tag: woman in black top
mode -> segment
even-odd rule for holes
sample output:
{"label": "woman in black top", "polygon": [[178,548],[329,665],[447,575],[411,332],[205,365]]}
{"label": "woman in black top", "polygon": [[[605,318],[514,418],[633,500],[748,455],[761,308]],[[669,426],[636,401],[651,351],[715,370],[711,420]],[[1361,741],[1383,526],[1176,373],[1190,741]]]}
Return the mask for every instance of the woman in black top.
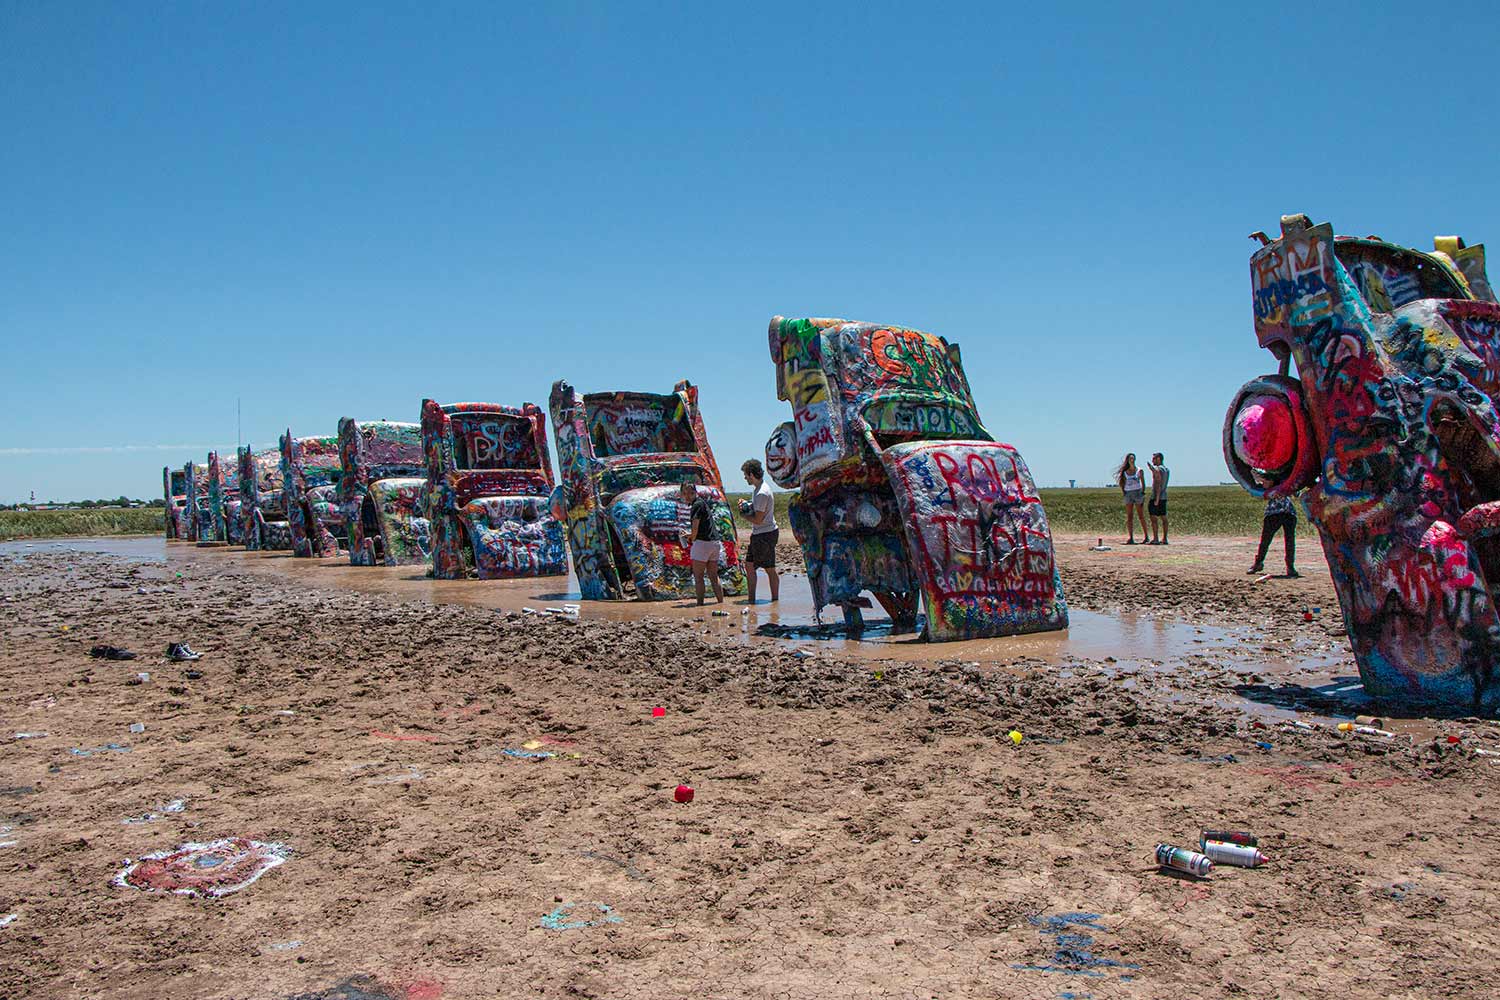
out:
{"label": "woman in black top", "polygon": [[709,576],[718,603],[724,603],[724,592],[718,573],[718,565],[721,559],[722,547],[719,526],[713,515],[713,505],[710,498],[698,494],[697,487],[691,483],[683,483],[680,487],[680,502],[690,507],[690,529],[683,543],[685,547],[690,546],[690,555],[698,605],[703,605],[705,596],[704,577]]}

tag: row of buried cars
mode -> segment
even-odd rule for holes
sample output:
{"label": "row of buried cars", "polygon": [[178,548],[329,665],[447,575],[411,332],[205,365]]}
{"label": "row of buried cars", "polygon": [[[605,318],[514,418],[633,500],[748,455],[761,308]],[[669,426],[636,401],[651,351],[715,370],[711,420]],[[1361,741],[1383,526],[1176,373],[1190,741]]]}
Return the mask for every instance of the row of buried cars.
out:
{"label": "row of buried cars", "polygon": [[[210,452],[205,463],[163,469],[168,538],[325,558],[345,553],[355,566],[430,564],[434,578],[479,580],[567,574],[569,554],[584,599],[674,599],[693,593],[690,560],[680,541],[687,513],[679,487],[690,482],[710,502],[725,542],[718,573],[727,594],[743,594],[747,586],[731,512],[699,408],[698,389],[685,380],[665,394],[628,391],[580,393],[561,379],[552,386],[547,415],[537,406],[423,401],[418,424],[343,418],[334,437],[282,436],[276,449],[240,448],[233,464]],[[1013,447],[996,442],[980,420],[957,347],[937,335],[900,327],[835,319],[775,317],[768,333],[778,396],[790,404],[793,417],[775,430],[765,448],[765,469],[779,487],[796,490],[788,516],[804,556],[816,612],[838,607],[850,629],[863,629],[862,609],[881,604],[898,632],[922,631],[935,640],[1065,629],[1068,619],[1045,512],[1027,467]],[[561,481],[554,480],[547,439],[549,414]]]}
{"label": "row of buried cars", "polygon": [[[1277,239],[1260,232],[1250,263],[1255,331],[1281,365],[1238,392],[1223,424],[1224,457],[1234,478],[1257,498],[1297,497],[1321,539],[1365,689],[1390,700],[1493,712],[1500,709],[1500,301],[1487,277],[1484,248],[1447,235],[1423,252],[1374,237],[1344,237],[1303,215],[1288,215]],[[584,596],[660,598],[685,594],[688,577],[673,486],[687,480],[714,497],[724,529],[731,520],[691,386],[684,382],[672,394],[602,393],[581,396],[559,381],[550,399],[563,483],[553,488],[541,413],[534,407],[424,403],[421,426],[342,422],[339,438],[283,438],[279,452],[241,454],[236,471],[210,463],[165,473],[171,536],[292,548],[300,554],[335,554],[341,537],[355,563],[431,560],[438,577],[562,573],[565,535]],[[840,607],[852,627],[872,595],[899,629],[921,628],[933,640],[1064,629],[1068,618],[1045,514],[1027,467],[1013,448],[996,442],[980,421],[956,345],[917,330],[834,319],[774,318],[768,334],[778,394],[793,410],[766,445],[766,470],[778,485],[799,490],[788,510],[818,609]],[[730,591],[741,592],[743,576],[732,542],[721,572]]]}

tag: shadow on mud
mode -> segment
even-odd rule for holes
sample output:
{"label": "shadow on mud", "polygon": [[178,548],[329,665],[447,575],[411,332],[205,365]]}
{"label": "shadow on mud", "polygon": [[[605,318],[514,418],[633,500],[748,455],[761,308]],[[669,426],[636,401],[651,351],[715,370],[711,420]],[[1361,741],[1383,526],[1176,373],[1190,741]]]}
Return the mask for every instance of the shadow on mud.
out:
{"label": "shadow on mud", "polygon": [[1395,719],[1466,718],[1480,714],[1477,710],[1399,702],[1373,697],[1366,693],[1358,675],[1348,675],[1335,678],[1327,684],[1312,686],[1293,684],[1244,684],[1233,687],[1235,693],[1253,702],[1298,712],[1309,712],[1333,717],[1365,714]]}
{"label": "shadow on mud", "polygon": [[755,635],[764,637],[795,640],[869,640],[897,638],[893,642],[926,643],[922,637],[924,625],[923,617],[919,615],[914,629],[907,631],[897,631],[894,622],[890,619],[866,620],[861,630],[852,630],[843,622],[809,625],[786,625],[774,623],[763,624],[754,630]]}

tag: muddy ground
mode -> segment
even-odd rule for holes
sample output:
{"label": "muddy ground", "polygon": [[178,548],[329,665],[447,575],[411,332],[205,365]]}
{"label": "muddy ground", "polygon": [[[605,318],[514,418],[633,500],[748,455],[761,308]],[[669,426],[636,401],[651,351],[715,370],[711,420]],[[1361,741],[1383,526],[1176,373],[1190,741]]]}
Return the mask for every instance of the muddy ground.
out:
{"label": "muddy ground", "polygon": [[[404,1000],[473,997],[697,998],[1446,997],[1493,995],[1500,939],[1491,873],[1500,861],[1492,797],[1500,727],[1475,719],[1390,719],[1396,739],[1338,734],[1332,723],[1379,707],[1360,700],[1324,566],[1305,551],[1300,581],[1247,578],[1248,540],[1178,538],[1171,547],[1088,552],[1094,538],[1057,539],[1078,637],[1064,642],[930,646],[798,642],[756,635],[764,609],[720,618],[693,608],[616,609],[577,621],[493,607],[434,603],[409,574],[174,545],[163,563],[51,550],[0,554],[0,827],[0,982],[0,996]],[[212,900],[112,885],[127,858],[226,836],[283,844],[290,859],[238,893]],[[1214,826],[1255,830],[1271,863],[1254,870],[1221,867],[1201,881],[1158,872],[1150,857],[1158,840],[1186,845]],[[166,664],[159,650],[184,638],[205,654],[196,664]],[[140,651],[128,664],[88,658],[100,641]],[[672,801],[679,782],[696,789],[692,803]]]}

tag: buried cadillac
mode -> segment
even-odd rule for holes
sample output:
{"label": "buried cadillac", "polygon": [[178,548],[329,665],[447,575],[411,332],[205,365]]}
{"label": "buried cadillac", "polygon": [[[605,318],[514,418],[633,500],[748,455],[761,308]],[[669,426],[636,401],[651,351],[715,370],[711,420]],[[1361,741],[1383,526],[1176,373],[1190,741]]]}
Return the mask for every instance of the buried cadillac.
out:
{"label": "buried cadillac", "polygon": [[342,471],[337,437],[310,437],[294,438],[289,429],[280,439],[283,495],[294,556],[330,557],[338,555],[340,539],[345,538],[345,516],[336,498]]}
{"label": "buried cadillac", "polygon": [[350,561],[357,566],[425,564],[429,554],[429,526],[425,511],[426,474],[420,424],[383,421],[359,421],[345,417],[339,421],[339,452],[342,471],[336,495],[346,523]]}
{"label": "buried cadillac", "polygon": [[213,534],[213,517],[209,494],[209,469],[206,463],[188,462],[183,469],[185,491],[183,516],[185,532],[181,537],[191,542],[210,541]]}
{"label": "buried cadillac", "polygon": [[186,540],[187,534],[186,513],[186,497],[188,477],[185,470],[163,467],[163,476],[165,511],[165,538]]}
{"label": "buried cadillac", "polygon": [[240,519],[241,503],[238,474],[238,462],[231,466],[222,463],[217,451],[209,451],[208,456],[208,491],[211,537],[205,538],[200,535],[198,545],[240,544],[242,537]]}
{"label": "buried cadillac", "polygon": [[252,450],[251,446],[242,446],[238,452],[241,535],[246,550],[284,550],[292,548],[290,529],[286,519],[279,449]]}
{"label": "buried cadillac", "polygon": [[689,550],[680,543],[687,512],[679,500],[680,484],[691,483],[710,502],[722,541],[718,575],[726,594],[744,594],[747,583],[736,551],[734,521],[724,500],[722,481],[698,409],[698,390],[684,379],[669,394],[602,392],[581,395],[561,379],[552,386],[549,404],[558,451],[561,485],[552,493],[553,516],[566,520],[568,540],[581,593],[587,599],[622,599],[632,595],[645,601],[692,597],[693,583]]}
{"label": "buried cadillac", "polygon": [[1302,215],[1283,216],[1279,239],[1253,234],[1261,243],[1250,262],[1255,332],[1260,345],[1278,358],[1280,371],[1246,383],[1231,404],[1223,429],[1224,455],[1233,477],[1257,498],[1297,496],[1319,533],[1366,691],[1396,703],[1434,704],[1462,712],[1500,708],[1500,622],[1492,589],[1500,582],[1500,423],[1494,405],[1500,394],[1500,308],[1486,276],[1483,246],[1468,247],[1459,237],[1437,237],[1433,253],[1406,248],[1376,237],[1346,238]]}
{"label": "buried cadillac", "polygon": [[792,527],[802,549],[816,608],[839,606],[851,631],[862,629],[866,590],[886,609],[897,632],[916,629],[919,594],[926,611],[924,634],[931,640],[950,640],[1064,629],[1068,616],[1046,516],[1028,468],[1014,447],[996,442],[980,421],[956,346],[924,331],[837,319],[775,319],[770,322],[769,340],[779,398],[790,402],[794,419],[779,426],[766,446],[766,468],[779,487],[800,489],[788,508]]}
{"label": "buried cadillac", "polygon": [[548,497],[554,485],[542,411],[533,403],[515,407],[483,402],[439,403],[423,400],[421,432],[427,465],[427,508],[431,521],[433,575],[439,579],[461,579],[471,576],[483,579],[567,575],[563,526],[550,512]]}

